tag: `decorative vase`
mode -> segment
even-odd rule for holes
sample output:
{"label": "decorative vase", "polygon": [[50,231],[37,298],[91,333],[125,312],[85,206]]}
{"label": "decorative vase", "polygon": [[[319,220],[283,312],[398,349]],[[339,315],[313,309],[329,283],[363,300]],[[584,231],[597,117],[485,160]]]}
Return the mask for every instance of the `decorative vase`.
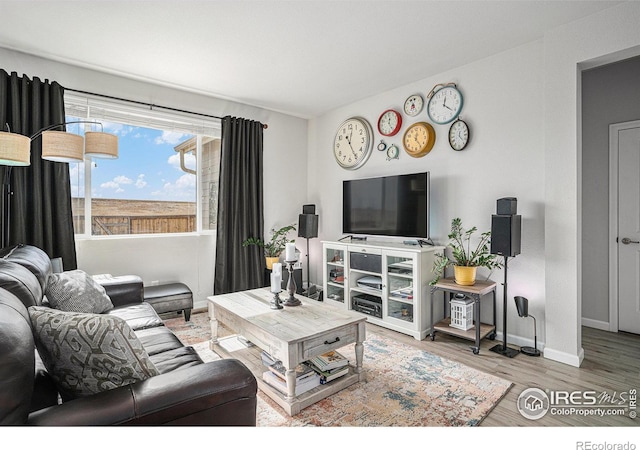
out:
{"label": "decorative vase", "polygon": [[266,266],[268,270],[272,270],[273,266],[273,264],[278,262],[279,261],[279,257],[265,257],[266,261]]}
{"label": "decorative vase", "polygon": [[477,266],[454,266],[454,275],[456,284],[467,286],[471,286],[475,284]]}

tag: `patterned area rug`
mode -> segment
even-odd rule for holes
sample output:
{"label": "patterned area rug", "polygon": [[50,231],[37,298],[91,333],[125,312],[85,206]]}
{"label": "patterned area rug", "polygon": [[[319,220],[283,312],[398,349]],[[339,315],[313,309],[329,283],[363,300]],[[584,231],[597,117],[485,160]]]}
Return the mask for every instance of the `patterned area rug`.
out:
{"label": "patterned area rug", "polygon": [[[342,426],[353,427],[370,426],[389,427],[440,426],[474,426],[479,424],[507,392],[511,386],[510,382],[415,348],[405,346],[387,338],[368,331],[365,343],[364,359],[367,381],[353,385],[305,409],[295,416],[290,417],[268,397],[259,391],[257,419],[258,426],[267,427],[296,426]],[[164,320],[165,324],[172,329],[185,344],[193,346],[205,361],[219,359],[218,355],[208,349],[210,334],[207,312],[192,315],[192,320],[186,324],[182,318]],[[354,345],[350,345],[338,350],[351,360],[355,362]]]}

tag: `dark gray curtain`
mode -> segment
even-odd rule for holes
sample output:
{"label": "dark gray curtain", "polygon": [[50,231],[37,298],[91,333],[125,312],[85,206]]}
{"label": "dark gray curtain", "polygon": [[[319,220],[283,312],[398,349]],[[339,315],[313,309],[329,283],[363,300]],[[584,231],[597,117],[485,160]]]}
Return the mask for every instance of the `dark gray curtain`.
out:
{"label": "dark gray curtain", "polygon": [[242,247],[242,242],[249,237],[263,237],[263,126],[259,122],[227,116],[222,119],[222,133],[219,190],[214,294],[222,294],[256,288],[264,286],[265,259],[263,249],[256,246]]}
{"label": "dark gray curtain", "polygon": [[[65,270],[77,269],[77,263],[71,205],[71,195],[68,164],[41,160],[41,138],[36,138],[31,144],[31,165],[26,167],[12,167],[10,181],[13,194],[10,201],[10,229],[9,244],[26,243],[42,248],[50,257],[62,257]],[[9,125],[12,132],[31,136],[44,127],[65,122],[64,101],[64,88],[55,82],[43,81],[36,77],[31,80],[25,76],[20,77],[13,71],[10,76],[6,71],[0,69],[0,123],[6,132],[5,124]]]}

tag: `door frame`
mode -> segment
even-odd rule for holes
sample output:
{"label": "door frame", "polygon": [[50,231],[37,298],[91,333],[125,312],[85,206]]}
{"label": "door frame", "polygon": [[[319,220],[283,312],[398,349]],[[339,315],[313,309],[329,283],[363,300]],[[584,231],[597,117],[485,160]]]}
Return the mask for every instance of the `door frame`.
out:
{"label": "door frame", "polygon": [[618,324],[619,325],[618,315],[619,311],[618,302],[618,245],[617,241],[618,235],[618,214],[619,210],[618,205],[618,191],[619,151],[619,140],[618,135],[620,131],[632,128],[640,128],[640,120],[617,123],[609,125],[609,331],[614,332],[619,332]]}

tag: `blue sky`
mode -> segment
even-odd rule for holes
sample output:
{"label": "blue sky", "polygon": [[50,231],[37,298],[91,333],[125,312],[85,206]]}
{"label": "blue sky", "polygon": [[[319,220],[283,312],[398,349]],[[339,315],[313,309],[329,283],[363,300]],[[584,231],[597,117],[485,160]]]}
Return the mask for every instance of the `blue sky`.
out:
{"label": "blue sky", "polygon": [[[196,201],[196,177],[181,170],[179,153],[174,150],[175,146],[193,136],[188,134],[103,122],[104,131],[118,136],[119,146],[119,159],[92,159],[92,197],[97,198],[179,201]],[[84,195],[84,179],[82,165],[71,164],[70,171],[73,196]],[[195,157],[191,154],[187,154],[187,167],[195,169]],[[78,131],[68,126],[67,131],[78,133]]]}

